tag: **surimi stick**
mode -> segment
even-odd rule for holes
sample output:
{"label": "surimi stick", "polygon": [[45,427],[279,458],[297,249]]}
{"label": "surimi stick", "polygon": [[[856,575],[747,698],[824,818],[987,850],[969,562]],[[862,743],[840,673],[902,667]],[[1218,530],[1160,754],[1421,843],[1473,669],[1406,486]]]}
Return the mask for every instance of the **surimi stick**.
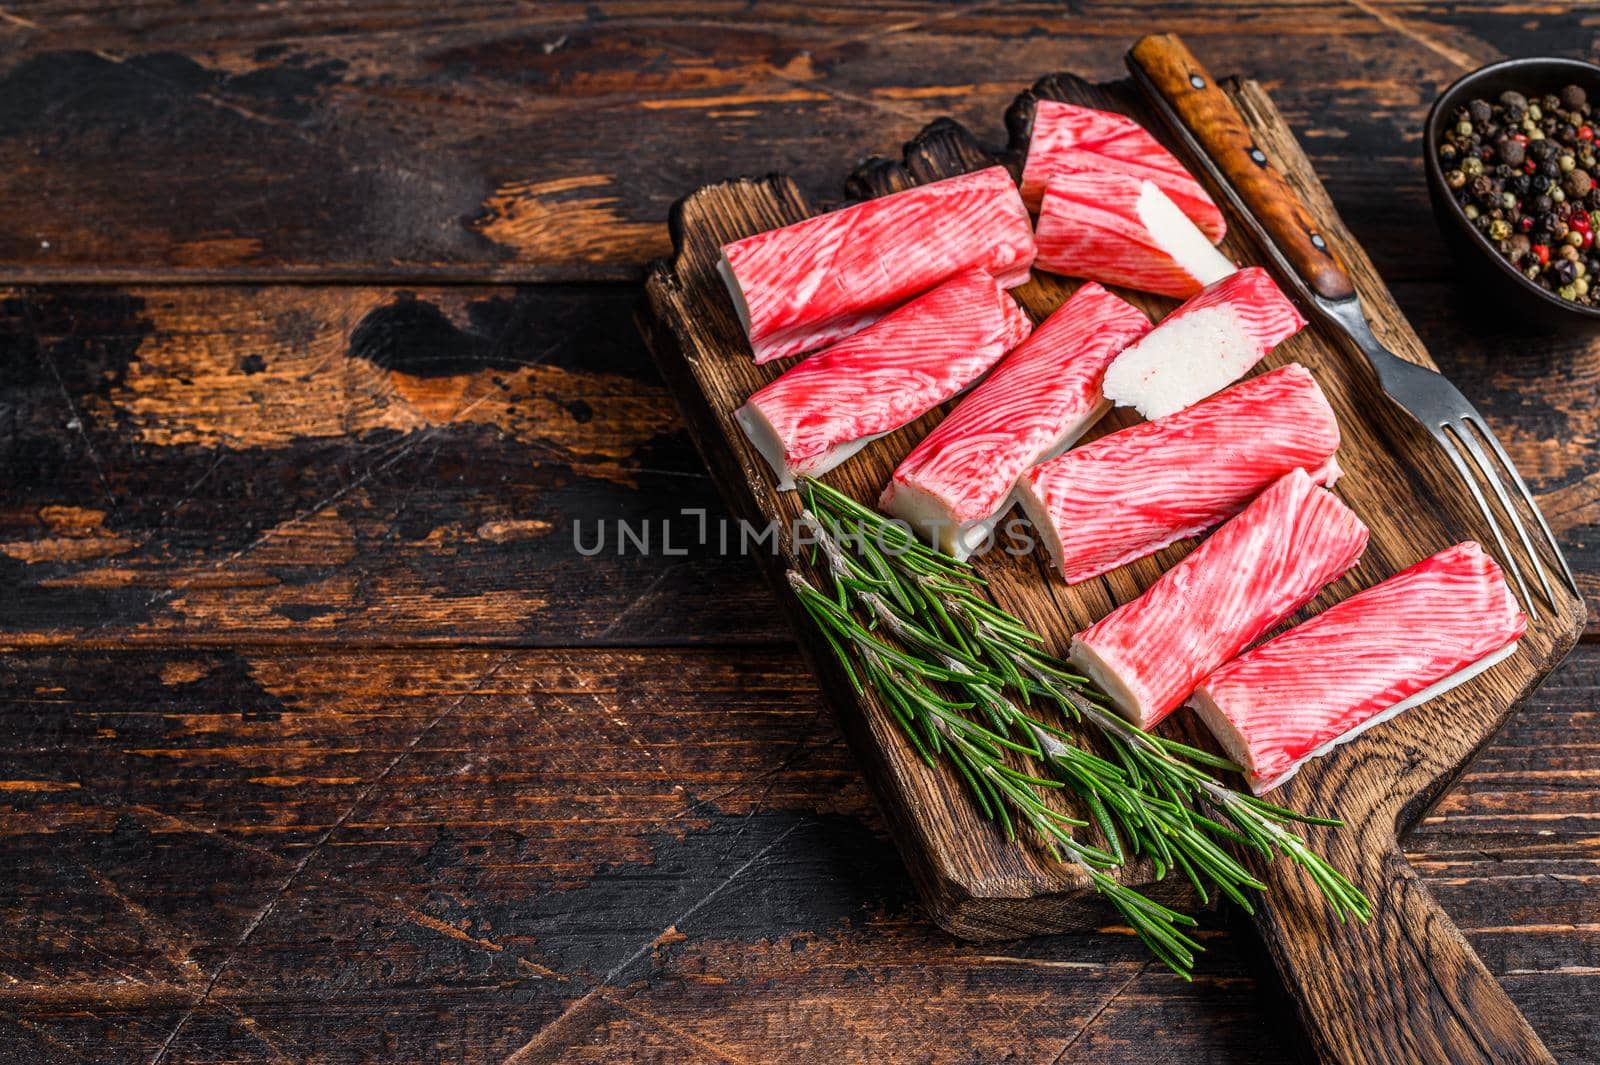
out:
{"label": "surimi stick", "polygon": [[1355,514],[1302,470],[1295,470],[1275,483],[1135,599],[1125,603],[1073,639],[1068,657],[1106,692],[1120,712],[1139,727],[1150,728],[1180,705],[1201,680],[1303,605],[1358,561],[1369,533]]}
{"label": "surimi stick", "polygon": [[1310,372],[1298,364],[1290,364],[1235,385],[1194,406],[1155,421],[1138,424],[1079,447],[1028,471],[1017,486],[1018,498],[1068,584],[1086,580],[1200,532],[1239,512],[1265,487],[1295,468],[1306,468],[1318,483],[1331,484],[1340,473],[1334,455],[1341,441],[1336,416]]}
{"label": "surimi stick", "polygon": [[723,245],[719,267],[758,363],[805,353],[853,334],[900,304],[970,267],[981,267],[1009,288],[1028,280],[1035,250],[1030,219],[1007,169],[995,166],[867,201]]}
{"label": "surimi stick", "polygon": [[1114,172],[1082,172],[1053,176],[1043,196],[1035,236],[1038,252],[1035,266],[1052,272],[1179,298],[1192,297],[1208,284],[1234,272],[1236,268],[1153,182]]}
{"label": "surimi stick", "polygon": [[879,502],[880,508],[902,519],[941,551],[963,559],[989,537],[994,522],[1009,504],[1018,478],[1030,465],[1072,443],[1109,408],[1099,388],[1106,364],[1121,350],[1151,329],[1146,315],[1096,283],[1081,286],[981,383],[896,469]]}
{"label": "surimi stick", "polygon": [[1227,225],[1220,209],[1182,164],[1134,120],[1122,115],[1049,100],[1036,102],[1031,138],[1021,181],[1021,195],[1030,210],[1038,210],[1047,184],[1062,174],[1117,172],[1139,180],[1151,180],[1197,225],[1212,244],[1222,241]]}
{"label": "surimi stick", "polygon": [[1197,688],[1189,702],[1233,759],[1245,768],[1250,787],[1259,795],[1280,785],[1308,760],[1378,724],[1461,683],[1511,654],[1527,624],[1496,563],[1474,542],[1465,542],[1445,549],[1253,649],[1212,673]]}
{"label": "surimi stick", "polygon": [[1194,403],[1238,379],[1280,343],[1300,330],[1307,322],[1260,267],[1247,267],[1211,284],[1164,319],[1153,331],[1118,357],[1107,370],[1104,388],[1108,400],[1133,408],[1149,419],[1166,416]]}
{"label": "surimi stick", "polygon": [[793,489],[796,475],[819,475],[836,466],[872,440],[900,428],[966,388],[1029,335],[1032,322],[1000,284],[984,270],[968,271],[897,309],[872,326],[808,358],[752,395],[735,417],[777,475],[779,489]]}

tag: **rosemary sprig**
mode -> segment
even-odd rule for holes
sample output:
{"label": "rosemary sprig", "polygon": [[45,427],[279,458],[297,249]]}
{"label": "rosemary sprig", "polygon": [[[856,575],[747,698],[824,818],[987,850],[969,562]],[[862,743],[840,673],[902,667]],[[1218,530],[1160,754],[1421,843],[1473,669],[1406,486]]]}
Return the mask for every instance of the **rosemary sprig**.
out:
{"label": "rosemary sprig", "polygon": [[[983,608],[987,624],[1018,625],[996,615],[993,608],[947,578],[947,561],[910,561],[878,547],[857,528],[841,526],[838,515],[825,509],[811,516],[818,526],[817,547],[826,559],[837,589],[909,649],[945,667],[945,682],[961,689],[963,698],[981,710],[998,732],[1027,741],[1025,752],[1050,764],[1061,782],[1084,802],[1120,865],[1129,854],[1149,856],[1159,879],[1171,868],[1180,868],[1204,898],[1208,882],[1248,907],[1244,890],[1263,886],[1202,830],[1174,791],[1163,793],[1146,786],[1147,775],[1125,757],[1121,768],[1075,745],[1068,734],[1037,721],[1005,696],[1006,686],[1027,693],[1032,684],[1018,666],[1031,669],[1031,663],[996,654],[986,630],[965,632],[958,621]],[[908,577],[900,569],[909,565],[917,570]]]}
{"label": "rosemary sprig", "polygon": [[[970,566],[928,548],[904,528],[825,485],[809,480],[802,484],[819,551],[826,559],[835,597],[812,592],[832,609],[835,625],[830,640],[843,659],[846,643],[858,649],[863,636],[885,646],[851,617],[854,609],[897,639],[902,659],[932,669],[919,674],[927,693],[943,703],[938,719],[959,718],[969,709],[982,712],[993,751],[1016,750],[1049,764],[1059,783],[1083,801],[1118,865],[1131,853],[1152,859],[1157,877],[1180,868],[1204,900],[1208,883],[1249,910],[1248,892],[1264,888],[1221,844],[1232,842],[1268,857],[1283,855],[1304,867],[1340,917],[1370,917],[1370,903],[1352,883],[1314,852],[1291,827],[1294,823],[1337,825],[1338,821],[1301,815],[1222,784],[1213,772],[1238,768],[1200,749],[1139,730],[1115,712],[1108,697],[1088,679],[1043,650],[1043,638],[980,594],[984,582]],[[1069,718],[1093,725],[1111,753],[1111,760],[1081,749],[1064,731],[1037,720],[1005,696],[1009,689],[1027,702],[1041,696]],[[892,704],[897,675],[878,671],[867,678]],[[957,702],[943,701],[929,683],[960,692]]]}
{"label": "rosemary sprig", "polygon": [[[974,721],[962,712],[975,708],[973,702],[947,700],[931,686],[940,682],[961,688],[997,682],[955,660],[942,665],[890,645],[860,623],[851,613],[843,585],[836,583],[840,598],[826,597],[798,573],[790,571],[789,584],[830,645],[858,693],[869,687],[882,697],[912,745],[931,766],[941,756],[955,769],[983,815],[1001,823],[1009,839],[1014,837],[1018,820],[1035,831],[1054,855],[1083,867],[1095,889],[1112,904],[1158,958],[1188,980],[1199,945],[1181,929],[1195,926],[1194,918],[1159,904],[1106,874],[1121,863],[1123,857],[1078,839],[1071,830],[1088,825],[1045,804],[1040,791],[1070,786],[1069,782],[1121,778],[1121,770],[1096,756],[1055,740],[1061,750],[1053,765],[1070,768],[1065,780],[1048,780],[1020,771],[1006,762],[1006,751],[1050,758],[1040,738],[1052,735],[1041,725],[1031,744]],[[880,619],[897,639],[916,644],[928,635],[914,631],[914,625],[892,614]]]}

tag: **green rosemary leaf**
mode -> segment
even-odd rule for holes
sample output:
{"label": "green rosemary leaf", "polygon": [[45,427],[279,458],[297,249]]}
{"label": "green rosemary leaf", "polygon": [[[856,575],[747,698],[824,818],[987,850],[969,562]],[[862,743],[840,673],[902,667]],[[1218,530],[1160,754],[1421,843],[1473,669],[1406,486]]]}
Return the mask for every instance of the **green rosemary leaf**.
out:
{"label": "green rosemary leaf", "polygon": [[1241,800],[1268,816],[1281,820],[1328,827],[1343,827],[1343,821],[1336,818],[1321,817],[1305,814],[1272,804],[1253,796],[1242,796]]}

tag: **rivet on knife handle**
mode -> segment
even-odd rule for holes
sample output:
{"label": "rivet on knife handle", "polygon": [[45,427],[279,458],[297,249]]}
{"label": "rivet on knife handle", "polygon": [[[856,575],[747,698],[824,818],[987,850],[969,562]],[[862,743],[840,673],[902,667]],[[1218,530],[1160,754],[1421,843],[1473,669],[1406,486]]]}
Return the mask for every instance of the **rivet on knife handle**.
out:
{"label": "rivet on knife handle", "polygon": [[1143,37],[1130,52],[1129,59],[1170,106],[1177,117],[1229,181],[1288,260],[1317,294],[1334,301],[1355,295],[1352,282],[1293,189],[1256,144],[1238,108],[1175,34],[1160,34]]}

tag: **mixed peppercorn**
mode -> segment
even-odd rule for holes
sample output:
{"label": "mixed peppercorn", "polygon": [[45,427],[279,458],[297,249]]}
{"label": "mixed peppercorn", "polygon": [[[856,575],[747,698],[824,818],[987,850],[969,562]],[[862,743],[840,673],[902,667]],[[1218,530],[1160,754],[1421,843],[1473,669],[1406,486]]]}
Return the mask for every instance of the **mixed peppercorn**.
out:
{"label": "mixed peppercorn", "polygon": [[1540,285],[1575,303],[1600,307],[1600,250],[1593,239],[1600,228],[1600,155],[1587,94],[1581,86],[1569,85],[1559,93],[1532,97],[1508,90],[1492,103],[1478,98],[1458,110],[1437,151],[1447,184],[1473,225],[1490,240],[1510,263]]}

